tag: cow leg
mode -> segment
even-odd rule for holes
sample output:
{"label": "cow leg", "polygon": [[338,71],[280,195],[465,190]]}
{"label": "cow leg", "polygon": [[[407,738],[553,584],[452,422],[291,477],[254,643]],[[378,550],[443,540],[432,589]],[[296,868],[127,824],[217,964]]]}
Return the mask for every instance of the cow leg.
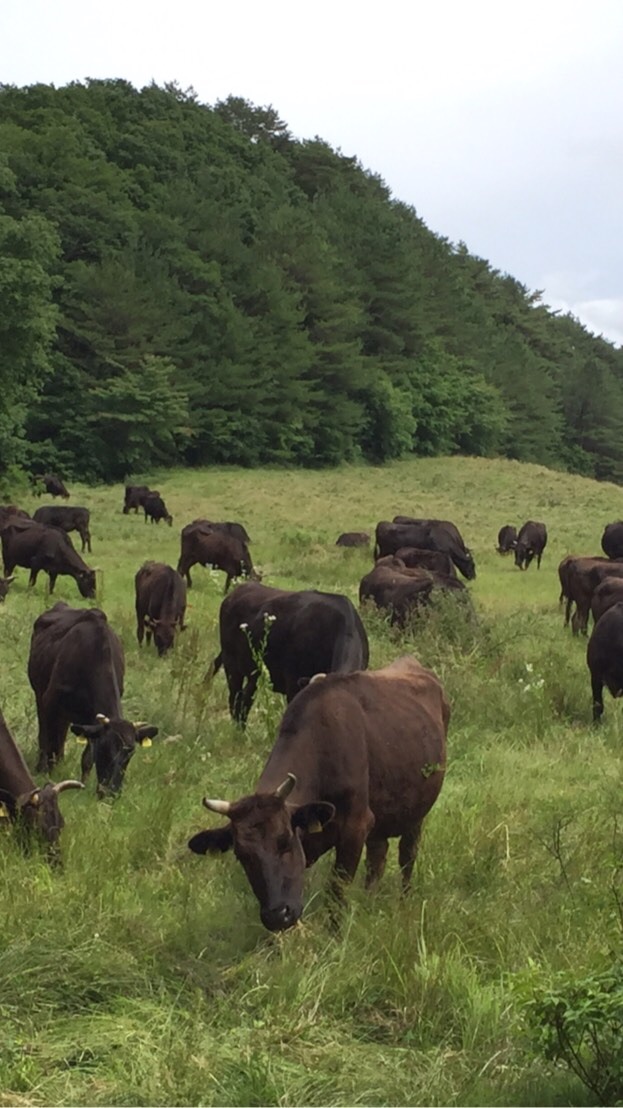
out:
{"label": "cow leg", "polygon": [[385,868],[389,844],[387,839],[380,839],[372,840],[368,839],[366,846],[366,878],[365,882],[366,888],[370,888],[374,884],[381,878],[384,872]]}
{"label": "cow leg", "polygon": [[402,835],[399,841],[399,863],[402,875],[403,891],[405,893],[409,891],[412,873],[418,849],[421,833],[422,823],[421,821]]}
{"label": "cow leg", "polygon": [[[570,621],[571,614],[571,610],[573,606],[573,600],[571,597],[567,597],[566,600],[565,615],[564,626],[568,626]],[[562,601],[563,595],[561,592],[561,603]]]}
{"label": "cow leg", "polygon": [[374,825],[374,815],[368,808],[365,813],[358,818],[346,815],[345,823],[341,828],[337,839],[332,891],[338,900],[342,898],[342,884],[352,881],[358,867],[366,840]]}
{"label": "cow leg", "polygon": [[227,573],[224,591],[224,595],[226,595],[233,579],[233,575],[231,575]]}
{"label": "cow leg", "polygon": [[87,548],[90,555],[92,552],[90,531],[86,531],[86,538]]}
{"label": "cow leg", "polygon": [[592,675],[591,683],[593,706],[593,720],[594,724],[599,724],[604,710],[603,699],[603,681],[599,678]]}
{"label": "cow leg", "polygon": [[93,745],[89,740],[83,750],[81,762],[81,780],[83,784],[85,784],[91,771],[94,760]]}
{"label": "cow leg", "polygon": [[49,579],[49,591],[51,595],[54,590],[55,585],[57,578],[57,574],[51,571],[48,573]]}
{"label": "cow leg", "polygon": [[538,553],[537,558],[537,569],[540,569],[542,555],[542,551]]}
{"label": "cow leg", "polygon": [[39,570],[40,569],[31,568],[29,580],[28,585],[29,588],[35,586]]}

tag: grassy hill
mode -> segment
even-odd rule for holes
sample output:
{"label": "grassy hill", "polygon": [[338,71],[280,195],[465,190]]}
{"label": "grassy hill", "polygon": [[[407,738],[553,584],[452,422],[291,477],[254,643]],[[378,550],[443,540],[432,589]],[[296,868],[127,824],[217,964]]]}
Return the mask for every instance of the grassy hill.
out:
{"label": "grassy hill", "polygon": [[[160,737],[130,763],[123,794],[115,804],[96,802],[93,783],[82,793],[64,793],[63,871],[53,873],[38,856],[25,858],[7,834],[0,855],[0,894],[4,918],[0,941],[0,1105],[585,1104],[587,1092],[565,1069],[548,1069],[526,1034],[521,997],[529,984],[567,967],[580,974],[605,966],[622,943],[616,884],[623,862],[621,781],[623,733],[620,705],[608,699],[601,731],[593,730],[585,644],[562,628],[557,565],[565,553],[597,553],[604,524],[623,515],[620,488],[513,462],[449,458],[319,472],[217,469],[143,475],[161,491],[174,517],[173,529],[121,514],[123,489],[73,487],[70,503],[92,508],[92,564],[100,569],[100,603],[124,642],[127,663],[126,714],[159,725]],[[327,924],[325,893],[330,858],[309,872],[303,925],[275,938],[262,930],[254,898],[235,859],[197,858],[185,848],[190,833],[219,821],[200,807],[204,793],[232,798],[251,790],[271,746],[284,704],[281,698],[262,688],[244,735],[229,722],[222,674],[208,687],[203,677],[217,649],[217,618],[225,576],[195,567],[186,632],[169,658],[136,646],[132,576],[146,557],[177,563],[180,527],[196,517],[242,520],[253,538],[252,554],[268,585],[343,591],[354,600],[371,554],[333,547],[341,530],[366,529],[398,512],[453,519],[475,554],[478,576],[472,587],[478,625],[465,624],[446,608],[402,636],[374,613],[366,616],[374,668],[411,651],[443,677],[452,705],[448,775],[440,798],[426,824],[410,900],[400,899],[394,846],[379,892],[366,897],[357,876],[339,936]],[[84,605],[71,578],[59,578],[54,598],[46,596],[43,577],[29,594],[23,569],[0,613],[0,708],[33,765],[37,715],[25,668],[33,619],[57,598]],[[546,522],[550,537],[541,569],[521,573],[494,551],[499,526],[532,518]],[[81,748],[70,740],[59,778],[78,773]]]}

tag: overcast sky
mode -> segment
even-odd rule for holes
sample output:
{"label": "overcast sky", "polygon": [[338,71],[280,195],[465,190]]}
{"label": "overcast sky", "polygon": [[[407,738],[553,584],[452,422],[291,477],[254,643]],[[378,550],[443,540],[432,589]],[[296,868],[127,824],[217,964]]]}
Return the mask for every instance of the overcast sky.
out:
{"label": "overcast sky", "polygon": [[623,0],[339,0],[296,3],[291,0],[103,0],[0,0],[0,81],[21,85],[47,81],[58,85],[88,77],[123,77],[138,85],[176,80],[184,87],[192,85],[203,102],[212,103],[233,93],[261,105],[272,103],[297,137],[319,135],[382,176],[397,197],[411,204],[432,230],[459,242],[533,289],[543,289],[545,303],[575,313],[591,330],[623,344]]}

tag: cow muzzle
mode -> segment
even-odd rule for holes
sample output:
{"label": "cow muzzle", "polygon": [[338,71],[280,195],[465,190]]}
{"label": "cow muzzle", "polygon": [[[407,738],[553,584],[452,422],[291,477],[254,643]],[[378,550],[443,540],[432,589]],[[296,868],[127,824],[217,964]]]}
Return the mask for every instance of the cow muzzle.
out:
{"label": "cow muzzle", "polygon": [[263,909],[260,914],[262,923],[269,931],[274,932],[286,930],[292,927],[298,922],[301,912],[296,910],[289,905],[284,904],[276,908]]}

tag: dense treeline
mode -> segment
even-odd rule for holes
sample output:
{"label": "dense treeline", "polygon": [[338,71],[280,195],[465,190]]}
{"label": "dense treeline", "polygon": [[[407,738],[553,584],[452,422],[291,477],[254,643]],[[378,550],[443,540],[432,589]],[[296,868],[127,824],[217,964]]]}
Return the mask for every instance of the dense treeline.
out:
{"label": "dense treeline", "polygon": [[275,112],[232,97],[210,109],[176,86],[135,89],[122,79],[53,87],[0,87],[0,284],[3,310],[0,325],[0,467],[55,468],[66,475],[108,481],[159,463],[322,464],[363,457],[377,462],[405,454],[499,453],[623,481],[623,352],[589,333],[575,318],[553,314],[519,282],[430,231],[411,208],[395,200],[381,180],[321,140],[295,141]]}

